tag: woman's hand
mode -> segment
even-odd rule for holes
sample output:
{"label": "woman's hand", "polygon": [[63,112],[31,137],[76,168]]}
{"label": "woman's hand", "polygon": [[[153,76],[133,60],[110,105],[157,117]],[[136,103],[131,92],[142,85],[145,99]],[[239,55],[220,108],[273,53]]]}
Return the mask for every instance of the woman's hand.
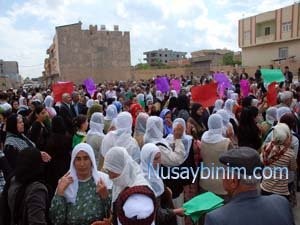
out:
{"label": "woman's hand", "polygon": [[178,216],[183,217],[184,215],[185,209],[183,208],[176,208],[178,209],[173,209],[173,212]]}
{"label": "woman's hand", "polygon": [[91,224],[92,225],[110,225],[111,223],[110,219],[104,218],[103,221],[96,221]]}
{"label": "woman's hand", "polygon": [[50,161],[51,160],[51,156],[47,153],[43,151],[39,152],[41,153],[42,161],[46,163]]}
{"label": "woman's hand", "polygon": [[96,193],[103,199],[107,199],[109,195],[107,188],[103,180],[102,181],[101,177],[97,184],[96,189]]}
{"label": "woman's hand", "polygon": [[58,182],[57,191],[56,190],[57,195],[62,196],[63,196],[65,191],[70,184],[73,183],[73,179],[70,174],[70,172],[66,173]]}

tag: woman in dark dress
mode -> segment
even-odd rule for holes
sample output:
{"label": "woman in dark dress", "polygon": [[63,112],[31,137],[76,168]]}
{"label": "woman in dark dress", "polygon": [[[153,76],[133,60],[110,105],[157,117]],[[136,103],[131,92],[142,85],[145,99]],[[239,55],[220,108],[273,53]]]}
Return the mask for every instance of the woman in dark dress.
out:
{"label": "woman in dark dress", "polygon": [[36,146],[40,151],[44,151],[44,150],[46,146],[47,139],[49,135],[49,130],[45,124],[45,122],[47,118],[47,112],[46,108],[42,105],[40,105],[35,108],[34,115],[35,120],[32,124],[31,128],[30,128],[28,136],[29,136],[30,140],[34,142]]}
{"label": "woman in dark dress", "polygon": [[63,118],[60,116],[54,116],[52,122],[51,133],[49,137],[46,145],[45,150],[51,157],[51,161],[47,164],[46,173],[46,179],[47,183],[51,188],[50,193],[51,198],[53,195],[59,179],[68,171],[70,163],[71,158],[70,153],[72,149],[72,139],[70,135],[66,133],[66,130]]}

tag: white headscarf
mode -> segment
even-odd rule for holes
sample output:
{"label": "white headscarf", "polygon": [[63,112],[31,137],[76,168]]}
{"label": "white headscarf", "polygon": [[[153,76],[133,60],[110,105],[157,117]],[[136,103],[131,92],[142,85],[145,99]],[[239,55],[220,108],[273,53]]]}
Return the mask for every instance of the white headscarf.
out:
{"label": "white headscarf", "polygon": [[276,120],[277,122],[277,108],[275,107],[269,107],[266,111],[266,120],[269,124],[273,125]]}
{"label": "white headscarf", "polygon": [[222,117],[218,114],[213,114],[209,117],[208,122],[208,126],[209,130],[204,133],[201,140],[202,141],[206,143],[214,144],[220,142],[225,139],[222,134],[223,128],[223,124]]}
{"label": "white headscarf", "polygon": [[139,163],[140,161],[140,150],[138,145],[135,139],[131,137],[132,129],[132,122],[133,120],[131,114],[127,112],[121,112],[117,117],[115,121],[116,129],[117,130],[111,131],[106,135],[102,145],[101,152],[104,157],[107,153],[108,150],[112,147],[118,146],[119,147],[124,147],[128,152],[128,153],[133,159],[134,160]]}
{"label": "white headscarf", "polygon": [[80,151],[82,151],[88,154],[92,164],[92,176],[96,186],[100,179],[102,179],[106,185],[108,189],[111,189],[112,184],[108,177],[108,175],[102,172],[98,171],[97,172],[97,167],[93,149],[92,148],[89,144],[85,143],[81,143],[77,145],[76,145],[72,152],[70,167],[70,174],[73,179],[73,183],[70,184],[67,188],[64,193],[64,197],[66,198],[66,201],[75,204],[78,190],[78,182],[79,182],[74,164],[74,162],[75,158]]}
{"label": "white headscarf", "polygon": [[234,100],[236,103],[238,99],[238,94],[236,93],[231,93],[230,95],[230,99]]}
{"label": "white headscarf", "polygon": [[87,134],[88,135],[96,134],[97,135],[103,137],[104,135],[103,131],[104,127],[104,118],[103,114],[99,112],[96,112],[92,114],[91,119],[89,123],[90,129]]}
{"label": "white headscarf", "polygon": [[54,98],[51,96],[49,95],[45,98],[44,103],[46,108],[51,115],[53,117],[57,115],[55,114],[57,114],[55,109],[53,108]]}
{"label": "white headscarf", "polygon": [[257,99],[252,99],[251,102],[251,106],[256,107],[258,106],[259,100]]}
{"label": "white headscarf", "polygon": [[144,137],[144,142],[145,144],[150,143],[155,143],[153,144],[159,143],[166,144],[164,145],[169,146],[168,142],[163,138],[163,121],[160,117],[154,116],[150,116],[148,120],[147,119],[146,130]]}
{"label": "white headscarf", "polygon": [[218,111],[217,112],[216,114],[220,115],[222,117],[223,125],[223,133],[222,131],[223,136],[226,136],[227,130],[230,125],[231,127],[230,118],[226,110],[222,109]]}
{"label": "white headscarf", "polygon": [[91,108],[92,106],[92,105],[96,104],[95,103],[93,99],[89,99],[86,104],[87,108]]}
{"label": "white headscarf", "polygon": [[149,117],[150,116],[146,113],[140,112],[142,113],[139,113],[136,119],[135,130],[135,134],[138,135],[144,135],[146,130],[146,124]]}
{"label": "white headscarf", "polygon": [[224,101],[222,99],[218,99],[215,101],[214,110],[213,108],[213,113],[218,111],[218,110],[222,109],[222,108]]}
{"label": "white headscarf", "polygon": [[162,92],[158,90],[156,92],[156,98],[160,100],[161,101],[165,100],[164,99],[164,96]]}
{"label": "white headscarf", "polygon": [[48,95],[45,99],[44,101],[45,107],[53,107],[54,100],[52,96]]}
{"label": "white headscarf", "polygon": [[230,99],[231,98],[231,94],[235,92],[232,90],[228,90],[227,93],[227,98]]}
{"label": "white headscarf", "polygon": [[[184,145],[185,149],[185,152],[184,161],[186,160],[189,154],[193,139],[192,136],[186,134],[186,124],[185,120],[181,118],[178,118],[174,120],[172,126],[173,132],[179,123],[180,124],[183,126],[184,130],[183,136],[182,137],[182,141]],[[166,138],[167,141],[170,145],[174,140],[174,136],[173,134],[169,134]]]}
{"label": "white headscarf", "polygon": [[157,197],[161,196],[164,191],[164,184],[162,180],[158,175],[157,177],[156,171],[157,167],[152,169],[154,159],[156,154],[160,152],[159,148],[154,144],[153,143],[149,143],[144,145],[141,151],[141,161],[140,165],[142,170],[144,174],[145,179],[149,182],[154,192],[156,197]]}
{"label": "white headscarf", "polygon": [[125,148],[121,147],[112,147],[105,155],[103,168],[117,174],[121,175],[116,178],[112,179],[113,184],[112,195],[112,202],[114,203],[118,197],[121,192],[127,187],[142,186],[148,186],[152,190],[151,186],[148,181],[144,177],[144,175],[140,167],[130,156],[127,152]]}
{"label": "white headscarf", "polygon": [[[103,97],[101,93],[99,93],[101,92],[97,93],[97,98],[99,101],[102,100],[102,96]],[[100,97],[100,98],[99,99],[99,97]]]}
{"label": "white headscarf", "polygon": [[28,106],[24,104],[24,100],[26,100],[26,98],[22,96],[19,98],[19,108],[18,112],[23,110],[27,110],[29,107]]}
{"label": "white headscarf", "polygon": [[116,118],[118,114],[117,109],[115,105],[112,104],[108,106],[106,110],[106,115],[104,119],[107,120],[112,120]]}
{"label": "white headscarf", "polygon": [[288,113],[291,113],[291,109],[287,107],[281,107],[277,109],[277,121],[279,122],[282,116]]}
{"label": "white headscarf", "polygon": [[177,99],[178,95],[177,93],[176,90],[171,90],[170,95],[170,99],[172,97],[176,97]]}
{"label": "white headscarf", "polygon": [[138,102],[144,102],[145,101],[145,97],[144,94],[141,93],[137,95],[137,98]]}
{"label": "white headscarf", "polygon": [[230,99],[227,99],[225,102],[224,109],[229,115],[229,117],[235,120],[236,120],[235,116],[233,112],[233,108],[235,104],[236,104],[234,100]]}
{"label": "white headscarf", "polygon": [[274,126],[272,134],[272,141],[273,141],[275,145],[283,145],[287,138],[291,136],[291,132],[288,126],[284,123],[279,123],[275,126]]}

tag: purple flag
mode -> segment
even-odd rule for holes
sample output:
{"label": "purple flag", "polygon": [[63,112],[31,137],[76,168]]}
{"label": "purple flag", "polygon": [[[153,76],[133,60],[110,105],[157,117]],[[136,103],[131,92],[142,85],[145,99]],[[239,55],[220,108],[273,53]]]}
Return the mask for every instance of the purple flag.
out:
{"label": "purple flag", "polygon": [[86,88],[88,93],[92,96],[93,96],[94,92],[95,94],[96,88],[96,87],[92,78],[86,78],[88,79],[84,80],[84,84]]}
{"label": "purple flag", "polygon": [[221,84],[225,87],[223,88],[229,88],[231,87],[231,83],[227,76],[225,74],[221,73],[218,73],[214,74],[214,79],[218,84],[219,87]]}
{"label": "purple flag", "polygon": [[221,99],[222,98],[224,94],[224,90],[225,92],[226,88],[230,88],[231,87],[231,83],[227,76],[225,74],[221,73],[217,73],[213,75],[214,79],[218,84],[218,93]]}
{"label": "purple flag", "polygon": [[245,79],[242,79],[240,82],[241,89],[243,97],[247,97],[249,93],[249,81]]}
{"label": "purple flag", "polygon": [[163,93],[165,93],[169,91],[170,90],[169,83],[167,77],[159,77],[161,78],[156,78],[155,80],[156,88],[162,92]]}
{"label": "purple flag", "polygon": [[177,94],[180,92],[181,88],[181,84],[180,80],[174,79],[172,79],[171,82],[171,84],[174,90],[176,90]]}

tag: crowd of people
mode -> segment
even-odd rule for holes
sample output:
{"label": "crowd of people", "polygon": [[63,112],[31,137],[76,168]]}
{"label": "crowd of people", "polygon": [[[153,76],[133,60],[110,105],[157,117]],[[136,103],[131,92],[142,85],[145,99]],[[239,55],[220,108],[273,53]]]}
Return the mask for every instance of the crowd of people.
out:
{"label": "crowd of people", "polygon": [[[229,75],[231,87],[225,90],[222,98],[217,99],[213,106],[205,107],[199,102],[193,102],[190,89],[196,85],[205,85],[214,81],[212,76],[197,77],[193,74],[179,77],[181,84],[181,91],[172,90],[164,94],[156,87],[154,79],[124,82],[120,81],[99,83],[95,92],[91,96],[83,85],[74,86],[74,92],[62,94],[61,101],[56,103],[52,89],[10,90],[0,92],[0,109],[1,121],[0,132],[1,148],[0,152],[1,216],[2,224],[107,225],[163,224],[174,225],[193,224],[191,218],[184,215],[185,211],[183,204],[197,195],[209,191],[223,198],[226,205],[207,214],[198,221],[199,224],[245,224],[294,224],[292,209],[297,203],[296,192],[300,190],[299,181],[300,95],[300,83],[293,82],[293,77],[287,68],[283,69],[287,81],[277,84],[277,105],[269,105],[267,99],[268,88],[262,79],[260,67],[253,76],[249,76],[244,69],[240,75],[235,71]],[[252,177],[239,177],[234,172],[232,177],[216,179],[204,173],[204,177],[175,178],[153,174],[153,170],[165,172],[174,167],[196,169],[200,164],[208,168],[215,166],[224,167],[231,165],[246,168],[247,175],[251,175],[257,167],[288,168],[288,178],[274,178],[270,176],[271,170],[259,180]],[[243,79],[248,79],[250,92],[248,96],[242,96],[239,81]],[[169,79],[176,77],[165,75]]]}

